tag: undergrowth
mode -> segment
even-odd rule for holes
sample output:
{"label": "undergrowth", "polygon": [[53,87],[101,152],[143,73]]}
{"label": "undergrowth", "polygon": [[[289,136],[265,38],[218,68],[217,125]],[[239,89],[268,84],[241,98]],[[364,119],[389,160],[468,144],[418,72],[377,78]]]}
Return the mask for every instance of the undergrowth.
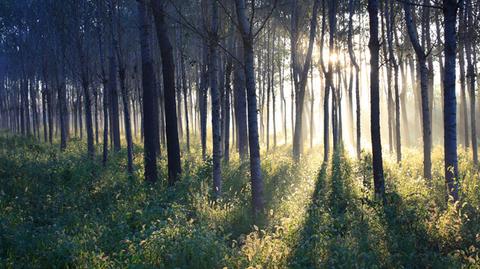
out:
{"label": "undergrowth", "polygon": [[99,160],[87,160],[85,143],[73,140],[65,152],[60,152],[57,147],[35,142],[30,139],[2,135],[0,139],[0,268],[280,268],[480,268],[480,204],[479,175],[466,152],[460,152],[461,202],[453,206],[445,201],[441,147],[433,151],[433,179],[427,183],[422,177],[422,160],[420,152],[408,151],[401,165],[385,160],[387,205],[381,205],[372,197],[371,156],[363,153],[361,161],[354,161],[337,151],[326,165],[318,157],[319,148],[312,148],[298,164],[290,159],[290,148],[284,147],[263,154],[262,166],[265,183],[266,208],[263,218],[253,220],[251,214],[248,162],[233,158],[229,164],[223,166],[223,199],[212,201],[211,184],[211,160],[202,161],[198,145],[192,146],[191,152],[183,155],[183,173],[181,181],[172,188],[166,185],[166,159],[159,159],[159,176],[164,179],[153,185],[142,181],[142,148],[135,147],[135,172],[133,176],[126,175],[125,151],[113,154],[105,168]]}

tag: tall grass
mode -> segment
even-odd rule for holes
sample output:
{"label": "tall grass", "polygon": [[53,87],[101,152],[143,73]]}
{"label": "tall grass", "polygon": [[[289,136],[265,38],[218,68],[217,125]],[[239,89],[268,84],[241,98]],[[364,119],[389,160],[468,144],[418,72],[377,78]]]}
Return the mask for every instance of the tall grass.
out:
{"label": "tall grass", "polygon": [[80,141],[73,141],[65,152],[60,152],[57,147],[37,143],[27,138],[0,136],[0,267],[11,268],[281,268],[427,268],[480,267],[479,175],[466,152],[460,152],[461,186],[461,203],[451,206],[445,200],[441,148],[435,148],[433,155],[433,180],[427,183],[422,177],[422,161],[420,152],[409,150],[401,165],[385,159],[387,205],[383,206],[372,198],[371,156],[363,153],[361,161],[353,161],[340,152],[335,153],[330,163],[322,166],[318,148],[313,148],[298,164],[291,161],[289,148],[282,147],[264,154],[262,165],[265,182],[266,209],[263,219],[252,220],[248,163],[235,158],[223,167],[224,193],[222,200],[213,201],[211,189],[211,160],[202,161],[199,146],[194,144],[190,154],[183,154],[184,175],[176,186],[168,187],[166,183],[166,161],[161,157],[159,172],[162,179],[157,184],[145,184],[142,179],[142,148],[135,147],[135,172],[132,178],[126,175],[125,152],[114,154],[105,168],[96,161],[86,160],[86,145]]}

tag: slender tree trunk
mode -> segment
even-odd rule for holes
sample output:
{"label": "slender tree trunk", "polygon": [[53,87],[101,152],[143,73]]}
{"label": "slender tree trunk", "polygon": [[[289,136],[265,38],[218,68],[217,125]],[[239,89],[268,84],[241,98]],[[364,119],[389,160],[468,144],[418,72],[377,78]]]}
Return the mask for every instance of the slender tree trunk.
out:
{"label": "slender tree trunk", "polygon": [[382,151],[380,129],[380,122],[379,115],[380,117],[379,98],[379,54],[380,46],[378,38],[378,7],[379,5],[378,0],[368,0],[369,25],[370,33],[369,47],[370,51],[371,59],[370,63],[371,65],[370,79],[371,83],[370,89],[371,99],[371,130],[373,161],[373,170],[375,193],[377,197],[379,197],[385,201],[385,191],[383,171]]}
{"label": "slender tree trunk", "polygon": [[[231,76],[233,68],[233,61],[231,57],[226,58],[225,78],[224,93],[225,91],[224,98],[223,107],[222,109],[223,113],[222,117],[224,126],[223,127],[223,135],[224,139],[223,144],[224,142],[223,149],[223,160],[225,163],[229,163],[230,155],[230,110],[231,80]],[[230,43],[230,48],[233,50],[234,45],[233,38],[229,41]]]}
{"label": "slender tree trunk", "polygon": [[93,159],[95,153],[94,144],[93,124],[92,123],[91,100],[89,87],[88,74],[85,69],[89,68],[84,66],[85,70],[83,74],[82,77],[82,86],[84,93],[84,100],[86,123],[87,138],[87,142],[88,154],[91,159]]}
{"label": "slender tree trunk", "polygon": [[200,118],[201,136],[202,152],[202,156],[203,160],[206,160],[206,151],[207,129],[207,102],[208,98],[207,93],[208,74],[206,66],[208,55],[207,51],[207,47],[204,43],[203,49],[202,70],[200,86]]}
{"label": "slender tree trunk", "polygon": [[43,125],[44,141],[47,142],[48,140],[48,132],[47,113],[47,93],[48,89],[47,87],[47,83],[45,83],[42,90],[42,111]]}
{"label": "slender tree trunk", "polygon": [[179,143],[175,96],[175,68],[173,56],[173,50],[167,32],[167,26],[165,22],[165,13],[161,1],[163,0],[154,0],[153,4],[154,14],[158,40],[161,53],[162,63],[164,103],[165,111],[166,134],[167,140],[168,172],[168,179],[169,185],[173,185],[179,178],[181,174],[180,148]]}
{"label": "slender tree trunk", "polygon": [[423,145],[424,165],[424,176],[427,180],[431,180],[432,176],[431,171],[431,149],[432,145],[431,136],[431,130],[429,102],[428,83],[428,71],[426,61],[426,55],[418,40],[416,31],[411,12],[411,7],[408,3],[404,3],[405,18],[409,37],[415,51],[417,58],[419,67],[420,75],[421,100],[422,114]]}
{"label": "slender tree trunk", "polygon": [[[465,40],[465,47],[467,62],[467,77],[469,80],[469,86],[468,88],[470,104],[470,116],[472,151],[472,155],[473,161],[475,166],[478,166],[478,151],[476,127],[475,98],[475,84],[476,76],[475,67],[476,55],[474,46],[472,46],[472,42],[470,38],[470,40]],[[465,7],[466,27],[468,32],[472,35],[475,30],[474,27],[474,20],[472,12],[473,7],[471,0],[465,0]]]}
{"label": "slender tree trunk", "polygon": [[445,178],[448,194],[452,197],[454,201],[458,201],[458,170],[457,147],[456,120],[456,72],[456,68],[455,64],[456,60],[456,26],[458,5],[456,0],[443,0],[444,30],[444,40],[445,72],[443,84],[444,84],[444,137],[445,165]]}
{"label": "slender tree trunk", "polygon": [[118,70],[123,104],[124,120],[124,125],[125,134],[127,145],[127,170],[130,175],[133,174],[133,141],[131,128],[131,124],[129,104],[129,99],[126,82],[126,70],[125,72],[126,67],[121,58],[121,54],[119,51],[120,49],[118,44],[116,44],[117,55],[117,59],[119,63],[119,68]]}
{"label": "slender tree trunk", "polygon": [[113,48],[111,48],[109,59],[109,88],[110,94],[109,92],[110,101],[109,99],[110,111],[111,111],[110,115],[111,129],[113,141],[113,147],[115,151],[119,151],[121,149],[120,130],[119,115],[118,102],[117,79],[117,64],[114,55]]}
{"label": "slender tree trunk", "polygon": [[[392,121],[395,120],[395,128],[393,128],[395,132],[395,140],[394,138],[396,149],[395,148],[396,153],[397,163],[401,162],[401,145],[400,122],[400,107],[399,84],[399,69],[397,61],[395,57],[393,45],[394,35],[394,31],[396,31],[395,24],[394,4],[393,0],[389,0],[385,5],[386,28],[387,32],[388,48],[388,52],[390,64],[393,69],[394,82],[394,86],[395,110],[395,116],[393,116],[393,109],[389,109],[389,111],[392,111]],[[393,105],[393,99],[392,101],[392,107]]]}
{"label": "slender tree trunk", "polygon": [[237,46],[237,51],[236,56],[242,63],[234,62],[234,101],[235,119],[237,127],[237,144],[239,155],[242,160],[246,158],[248,153],[248,136],[246,103],[247,103],[246,97],[245,78],[245,73],[243,65],[243,44],[241,42]]}
{"label": "slender tree trunk", "polygon": [[106,166],[107,161],[108,157],[108,144],[109,124],[109,118],[108,109],[109,105],[108,102],[109,98],[108,93],[107,87],[108,89],[108,82],[104,78],[103,83],[103,118],[104,116],[103,123],[103,147],[102,162],[103,166]]}
{"label": "slender tree trunk", "polygon": [[459,47],[460,46],[458,55],[459,59],[460,84],[460,98],[461,96],[460,107],[461,107],[460,116],[461,124],[463,128],[463,135],[462,135],[464,147],[469,148],[468,115],[467,109],[466,86],[465,65],[464,44],[463,46],[464,41],[460,41]]}
{"label": "slender tree trunk", "polygon": [[218,87],[218,53],[217,49],[218,37],[218,26],[219,22],[218,13],[218,3],[214,0],[210,0],[211,10],[211,27],[209,33],[209,64],[208,62],[209,69],[210,87],[211,93],[212,125],[213,159],[213,186],[216,199],[220,198],[222,193],[221,164],[221,142],[220,111],[221,107],[220,102],[220,95]]}
{"label": "slender tree trunk", "polygon": [[253,33],[247,18],[245,0],[235,0],[239,27],[242,34],[244,53],[245,67],[246,87],[248,95],[248,126],[249,136],[250,158],[250,170],[252,190],[252,199],[253,211],[255,216],[259,215],[264,210],[264,200],[263,196],[264,188],[263,180],[261,171],[260,150],[258,135],[258,126],[257,105],[255,85],[254,60],[253,43]]}
{"label": "slender tree trunk", "polygon": [[[305,62],[301,70],[297,69],[297,53],[298,31],[297,27],[298,27],[297,17],[292,15],[292,36],[292,62],[294,78],[295,94],[295,113],[296,117],[295,122],[293,142],[293,156],[295,160],[299,160],[303,148],[302,137],[302,125],[305,90],[312,57],[314,41],[316,33],[317,21],[317,15],[320,2],[319,0],[314,1],[312,15],[310,22],[309,42]],[[297,8],[295,3],[294,7],[293,14],[297,13]],[[333,1],[331,5],[334,5]]]}
{"label": "slender tree trunk", "polygon": [[311,85],[310,89],[311,87],[310,98],[310,148],[313,148],[314,130],[314,105],[315,101],[314,92],[313,71],[313,65],[311,62],[310,69],[311,79],[310,77]]}
{"label": "slender tree trunk", "polygon": [[66,94],[65,83],[62,81],[61,85],[59,85],[58,90],[58,97],[60,112],[60,134],[61,138],[60,145],[61,150],[65,150],[67,146],[68,132],[68,123],[67,119],[68,115],[68,112],[66,104]]}
{"label": "slender tree trunk", "polygon": [[180,39],[181,41],[179,45],[180,47],[180,57],[181,73],[182,85],[184,102],[185,118],[185,126],[186,136],[187,150],[189,153],[190,149],[190,133],[189,124],[190,126],[189,119],[189,114],[187,98],[188,98],[188,92],[189,88],[187,84],[186,73],[185,60],[182,35],[180,35]]}
{"label": "slender tree trunk", "polygon": [[360,100],[360,76],[359,78],[360,72],[360,68],[357,62],[354,51],[352,39],[353,39],[353,28],[354,4],[355,0],[349,0],[349,17],[348,40],[348,50],[350,58],[355,70],[355,88],[356,110],[356,147],[357,159],[360,159],[361,155],[361,122],[360,115],[361,117]]}
{"label": "slender tree trunk", "polygon": [[48,131],[49,139],[48,139],[50,144],[53,144],[53,123],[54,125],[53,118],[53,98],[52,94],[53,90],[52,88],[48,88],[48,86],[46,86],[47,88],[47,101],[48,109],[47,107],[48,115]]}
{"label": "slender tree trunk", "polygon": [[93,97],[94,105],[93,103],[94,109],[94,118],[95,136],[95,144],[98,144],[99,142],[99,132],[98,107],[98,89],[93,89]]}
{"label": "slender tree trunk", "polygon": [[157,126],[155,122],[158,118],[154,115],[155,111],[155,94],[154,94],[156,82],[153,67],[153,62],[150,45],[149,41],[151,37],[151,31],[150,18],[146,8],[149,3],[148,0],[138,2],[138,6],[140,19],[140,27],[141,32],[140,36],[142,67],[142,76],[143,92],[142,96],[143,104],[143,118],[142,116],[144,132],[144,164],[145,168],[144,173],[145,180],[148,182],[155,182],[157,179],[157,169],[156,158],[157,148],[155,130]]}

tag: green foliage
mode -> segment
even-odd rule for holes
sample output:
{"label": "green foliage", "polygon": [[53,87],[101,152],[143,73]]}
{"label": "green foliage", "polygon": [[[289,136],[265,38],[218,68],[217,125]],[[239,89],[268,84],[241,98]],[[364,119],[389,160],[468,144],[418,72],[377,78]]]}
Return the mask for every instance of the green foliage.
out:
{"label": "green foliage", "polygon": [[166,160],[162,157],[159,161],[161,181],[155,184],[145,184],[142,179],[142,148],[135,147],[135,174],[130,178],[126,173],[125,151],[113,155],[105,168],[98,160],[90,161],[86,158],[86,145],[80,141],[73,141],[65,152],[60,152],[57,147],[37,143],[25,138],[0,136],[0,268],[279,268],[475,268],[480,266],[480,214],[479,173],[470,160],[468,152],[460,152],[461,186],[461,202],[452,206],[446,202],[442,163],[442,149],[436,148],[433,154],[433,180],[427,183],[422,177],[422,161],[420,152],[406,150],[404,160],[401,165],[385,160],[387,205],[383,206],[372,195],[371,155],[363,152],[361,161],[353,161],[340,152],[334,154],[330,163],[322,166],[316,147],[299,163],[292,162],[288,148],[281,148],[263,155],[262,164],[265,182],[266,211],[261,219],[252,220],[248,162],[243,162],[234,156],[230,163],[223,167],[223,198],[214,202],[211,187],[212,159],[202,160],[198,145],[192,145],[191,152],[183,155],[184,177],[175,187],[168,187],[166,183]]}

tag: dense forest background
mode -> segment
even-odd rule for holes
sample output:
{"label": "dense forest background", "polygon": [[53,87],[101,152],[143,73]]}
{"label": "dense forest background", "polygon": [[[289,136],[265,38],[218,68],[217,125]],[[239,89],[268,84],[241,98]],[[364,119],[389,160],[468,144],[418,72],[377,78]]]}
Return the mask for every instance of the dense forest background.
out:
{"label": "dense forest background", "polygon": [[478,156],[480,102],[478,71],[480,40],[480,2],[474,0],[139,0],[1,0],[0,13],[0,266],[10,268],[117,268],[122,267],[157,268],[447,268],[480,266],[480,175]]}

